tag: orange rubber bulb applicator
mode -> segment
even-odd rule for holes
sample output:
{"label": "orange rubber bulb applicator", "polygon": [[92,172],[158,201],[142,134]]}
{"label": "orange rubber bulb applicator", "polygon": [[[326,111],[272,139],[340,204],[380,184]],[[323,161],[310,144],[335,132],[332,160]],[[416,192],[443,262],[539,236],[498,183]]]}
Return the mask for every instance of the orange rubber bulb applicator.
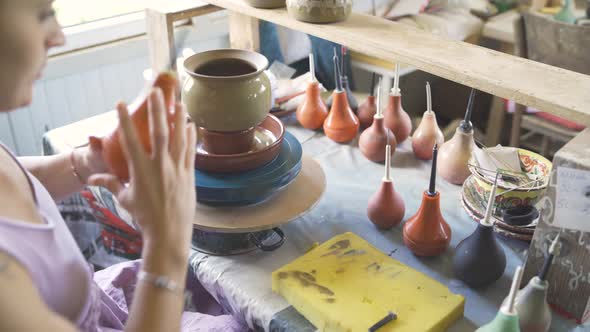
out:
{"label": "orange rubber bulb applicator", "polygon": [[415,255],[422,256],[435,256],[445,251],[450,243],[451,237],[451,229],[442,216],[440,209],[440,193],[436,191],[435,187],[436,177],[436,166],[437,144],[433,148],[433,157],[429,190],[424,192],[421,205],[417,213],[407,220],[403,228],[403,239],[405,244]]}

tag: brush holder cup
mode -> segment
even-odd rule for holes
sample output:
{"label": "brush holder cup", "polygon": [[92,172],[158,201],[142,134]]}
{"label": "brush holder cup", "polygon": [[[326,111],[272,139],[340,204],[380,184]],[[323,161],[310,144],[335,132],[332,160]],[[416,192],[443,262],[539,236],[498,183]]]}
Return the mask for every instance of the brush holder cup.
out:
{"label": "brush holder cup", "polygon": [[262,55],[252,51],[232,49],[218,49],[195,54],[187,58],[184,62],[184,66],[187,76],[182,88],[182,99],[186,106],[189,114],[197,127],[203,127],[210,131],[223,132],[238,132],[254,128],[265,119],[271,109],[271,91],[270,80],[264,72],[268,66],[268,60]]}

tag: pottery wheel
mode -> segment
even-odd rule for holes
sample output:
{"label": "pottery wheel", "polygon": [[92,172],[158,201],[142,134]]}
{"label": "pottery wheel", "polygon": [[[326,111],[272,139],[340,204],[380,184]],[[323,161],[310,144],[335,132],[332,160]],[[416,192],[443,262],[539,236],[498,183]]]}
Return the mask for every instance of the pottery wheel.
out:
{"label": "pottery wheel", "polygon": [[302,159],[302,169],[294,181],[286,188],[267,200],[256,205],[239,207],[228,207],[218,208],[197,203],[195,219],[193,224],[195,228],[207,231],[233,233],[253,232],[273,228],[287,223],[302,215],[314,206],[319,200],[325,190],[326,184],[325,175],[321,167],[312,157],[304,155]]}

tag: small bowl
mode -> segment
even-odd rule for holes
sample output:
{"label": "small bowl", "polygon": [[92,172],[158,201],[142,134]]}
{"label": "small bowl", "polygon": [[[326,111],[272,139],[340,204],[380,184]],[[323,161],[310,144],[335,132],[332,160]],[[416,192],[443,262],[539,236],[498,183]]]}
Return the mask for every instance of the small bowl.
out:
{"label": "small bowl", "polygon": [[210,154],[221,155],[233,155],[242,153],[246,153],[253,148],[255,132],[256,127],[252,127],[243,131],[227,132],[211,131],[199,126],[197,129],[198,141],[201,142],[203,150]]}
{"label": "small bowl", "polygon": [[[523,149],[518,149],[519,158],[524,171],[530,174],[535,174],[540,176],[541,180],[539,185],[523,188],[514,189],[513,185],[499,181],[495,199],[496,209],[502,212],[509,208],[533,206],[539,201],[546,191],[552,167],[552,163],[544,157],[536,153]],[[483,201],[487,202],[493,185],[492,181],[484,176],[475,166],[475,162],[472,156],[469,162],[469,169],[474,177],[475,181],[473,181],[474,188],[480,196]]]}
{"label": "small bowl", "polygon": [[281,144],[284,138],[285,130],[282,122],[276,117],[270,114],[253,130],[254,142],[251,149],[246,152],[235,154],[219,154],[209,153],[200,142],[197,145],[197,149],[195,158],[195,168],[205,171],[220,173],[241,172],[254,169],[262,166],[273,160],[280,152]]}

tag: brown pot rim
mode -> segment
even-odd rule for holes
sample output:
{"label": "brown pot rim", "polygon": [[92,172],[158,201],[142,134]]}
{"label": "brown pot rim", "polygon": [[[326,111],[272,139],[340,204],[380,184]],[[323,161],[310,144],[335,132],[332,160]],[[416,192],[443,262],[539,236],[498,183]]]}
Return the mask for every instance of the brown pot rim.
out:
{"label": "brown pot rim", "polygon": [[[269,62],[265,56],[257,52],[239,49],[225,48],[217,49],[200,52],[192,55],[185,59],[183,62],[184,71],[190,76],[195,78],[216,80],[239,79],[244,79],[256,77],[268,68]],[[228,58],[240,59],[248,62],[252,65],[256,67],[256,71],[248,74],[229,76],[213,76],[194,73],[194,69],[205,62],[199,59],[210,54],[220,54],[215,59]],[[241,55],[248,54],[256,60],[252,61],[242,56]],[[227,56],[228,54],[234,55],[236,56]],[[186,66],[190,64],[190,68]]]}

